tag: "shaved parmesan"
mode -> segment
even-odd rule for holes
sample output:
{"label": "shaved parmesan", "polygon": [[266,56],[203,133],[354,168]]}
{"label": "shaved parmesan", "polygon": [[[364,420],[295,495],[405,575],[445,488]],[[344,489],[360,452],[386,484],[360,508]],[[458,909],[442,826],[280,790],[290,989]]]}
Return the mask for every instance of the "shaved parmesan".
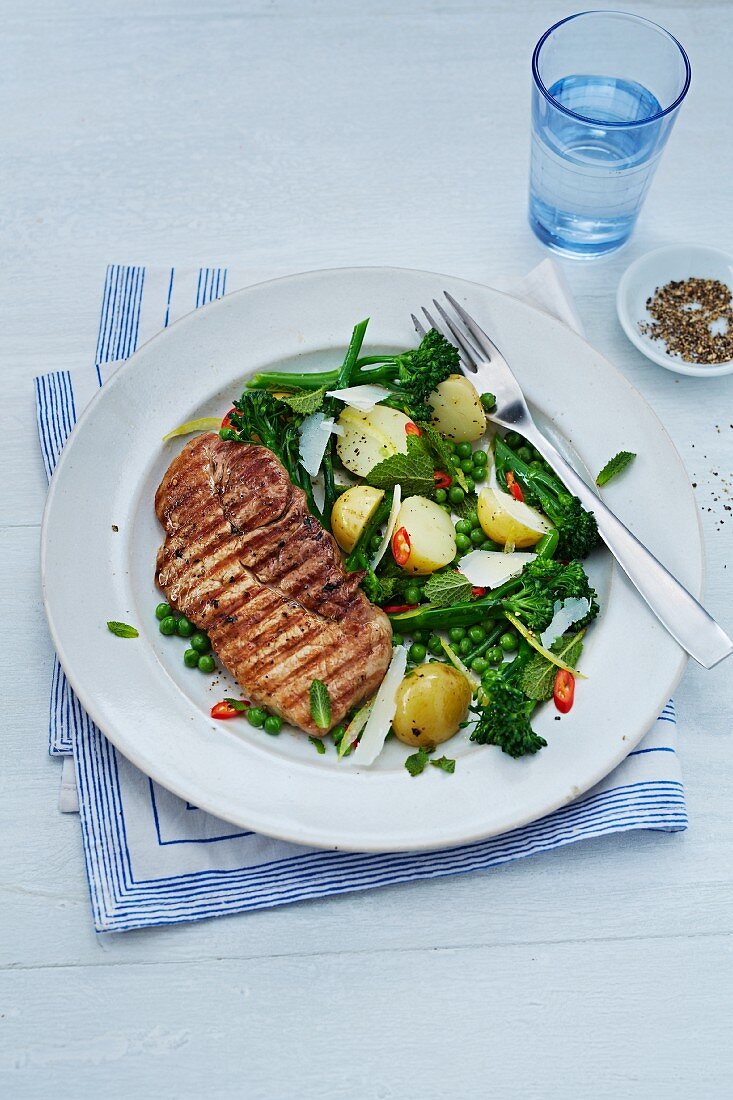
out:
{"label": "shaved parmesan", "polygon": [[501,551],[490,551],[478,549],[464,556],[460,563],[460,571],[472,585],[492,589],[498,587],[506,581],[520,574],[525,565],[537,556],[533,553],[518,551],[508,554]]}
{"label": "shaved parmesan", "polygon": [[573,624],[583,619],[589,613],[590,605],[588,598],[576,598],[555,602],[553,618],[546,630],[540,635],[540,641],[543,647],[549,649],[556,640],[564,635]]}
{"label": "shaved parmesan", "polygon": [[400,484],[396,484],[393,491],[393,498],[390,513],[384,535],[381,543],[371,562],[371,567],[374,571],[382,559],[390,542],[396,523],[397,517],[401,504],[401,488]]}
{"label": "shaved parmesan", "polygon": [[327,391],[327,396],[334,397],[341,401],[346,405],[358,411],[368,413],[381,401],[390,396],[390,391],[384,387],[374,384],[364,384],[339,390]]}
{"label": "shaved parmesan", "polygon": [[312,476],[316,476],[320,468],[322,460],[329,442],[330,434],[334,424],[333,418],[327,418],[323,412],[316,412],[305,418],[300,428],[300,441],[299,448],[302,462],[307,472]]}
{"label": "shaved parmesan", "polygon": [[370,766],[382,750],[397,708],[397,693],[405,674],[407,661],[407,649],[403,646],[398,646],[394,648],[391,662],[376,696],[357,749],[353,758],[358,766]]}

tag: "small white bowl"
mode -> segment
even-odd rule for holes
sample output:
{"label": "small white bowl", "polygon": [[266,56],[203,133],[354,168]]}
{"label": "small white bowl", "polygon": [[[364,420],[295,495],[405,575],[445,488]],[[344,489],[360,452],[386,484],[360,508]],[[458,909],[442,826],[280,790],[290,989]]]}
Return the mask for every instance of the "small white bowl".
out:
{"label": "small white bowl", "polygon": [[656,289],[674,280],[684,280],[691,277],[717,279],[733,289],[733,256],[720,250],[705,246],[679,244],[663,247],[645,254],[629,266],[619,282],[616,300],[617,311],[620,322],[628,338],[647,358],[676,373],[703,378],[719,377],[733,372],[733,359],[712,365],[691,363],[668,353],[662,341],[654,340],[639,331],[639,321],[651,321],[645,305]]}

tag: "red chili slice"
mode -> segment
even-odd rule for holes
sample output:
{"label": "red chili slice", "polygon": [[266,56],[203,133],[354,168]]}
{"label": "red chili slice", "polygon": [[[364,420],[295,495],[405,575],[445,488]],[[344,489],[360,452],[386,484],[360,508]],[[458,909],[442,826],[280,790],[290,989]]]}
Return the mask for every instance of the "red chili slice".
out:
{"label": "red chili slice", "polygon": [[411,550],[411,544],[408,532],[404,526],[397,529],[392,536],[391,545],[393,557],[397,565],[404,566],[407,562],[409,558]]}
{"label": "red chili slice", "polygon": [[574,700],[575,680],[571,673],[563,669],[558,669],[555,677],[554,684],[553,696],[556,708],[562,713],[568,713],[573,705]]}
{"label": "red chili slice", "polygon": [[223,419],[221,425],[221,429],[233,428],[233,426],[230,419],[232,415],[237,415],[237,411],[235,408],[231,408],[227,413]]}
{"label": "red chili slice", "polygon": [[515,500],[522,502],[524,501],[523,493],[519,484],[517,483],[513,472],[509,471],[506,475],[506,481],[509,491]]}
{"label": "red chili slice", "polygon": [[471,591],[473,597],[478,598],[482,597],[486,594],[487,590],[485,587],[477,586],[473,586]]}
{"label": "red chili slice", "polygon": [[382,610],[388,614],[397,614],[413,610],[419,606],[417,605],[410,605],[407,604],[403,605],[392,605],[383,607]]}
{"label": "red chili slice", "polygon": [[405,425],[405,432],[409,437],[409,435],[418,436],[418,437],[422,435],[421,429],[412,421],[408,421]]}
{"label": "red chili slice", "polygon": [[446,473],[438,470],[434,472],[435,489],[448,489],[452,483],[452,477]]}
{"label": "red chili slice", "polygon": [[238,709],[225,699],[213,705],[211,711],[211,717],[215,719],[229,719],[242,715],[243,711]]}

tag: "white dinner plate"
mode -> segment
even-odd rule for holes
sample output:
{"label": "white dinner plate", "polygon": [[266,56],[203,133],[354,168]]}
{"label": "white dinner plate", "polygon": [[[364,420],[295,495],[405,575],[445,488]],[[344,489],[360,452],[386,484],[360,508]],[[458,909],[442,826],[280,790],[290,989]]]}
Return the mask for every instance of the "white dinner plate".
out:
{"label": "white dinner plate", "polygon": [[[517,827],[573,800],[607,774],[635,746],[660,712],[685,667],[683,655],[604,551],[595,554],[589,569],[602,601],[602,614],[588,632],[574,709],[560,720],[551,703],[537,711],[534,726],[550,744],[535,756],[515,761],[494,747],[476,746],[461,733],[445,747],[458,764],[452,777],[432,768],[412,779],[403,766],[407,748],[392,740],[372,768],[358,767],[357,754],[339,762],[333,749],[319,756],[305,735],[289,731],[273,738],[239,720],[216,722],[209,717],[210,705],[233,690],[222,674],[213,680],[182,665],[183,640],[161,637],[153,610],[162,597],[154,583],[155,554],[163,535],[153,510],[153,494],[166,468],[186,440],[160,441],[171,427],[200,416],[223,414],[253,371],[270,368],[319,369],[339,363],[355,322],[370,316],[366,347],[398,349],[416,344],[409,314],[447,287],[480,320],[510,362],[547,433],[593,475],[621,448],[639,453],[635,465],[607,489],[608,502],[693,593],[700,594],[703,568],[701,536],[691,487],[680,458],[657,418],[639,394],[598,352],[557,320],[511,297],[454,277],[407,270],[377,268],[313,272],[247,288],[189,315],[147,344],[117,371],[86,409],[64,450],[51,483],[42,532],[42,589],[53,641],[64,669],[86,711],[120,751],[155,780],[202,809],[257,832],[318,847],[381,851],[439,847],[468,842]],[[110,618],[134,624],[141,633],[134,641],[116,638],[105,627]]]}

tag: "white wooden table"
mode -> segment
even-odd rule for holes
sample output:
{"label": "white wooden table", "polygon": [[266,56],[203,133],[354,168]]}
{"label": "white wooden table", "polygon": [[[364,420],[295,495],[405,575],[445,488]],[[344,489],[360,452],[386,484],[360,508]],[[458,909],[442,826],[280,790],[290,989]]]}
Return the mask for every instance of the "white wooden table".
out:
{"label": "white wooden table", "polygon": [[[34,431],[31,377],[39,371],[71,366],[93,355],[101,276],[108,261],[311,267],[390,262],[482,277],[523,273],[543,255],[525,224],[530,51],[541,31],[573,5],[526,0],[216,0],[207,6],[190,0],[5,0],[0,6],[3,125],[0,218],[3,225],[1,463],[2,600],[6,640],[2,657],[3,763],[0,966],[0,1091],[9,1098],[30,1097],[521,1097],[716,1097],[731,1094],[731,818],[733,661],[709,674],[690,667],[676,695],[692,827],[682,836],[635,834],[580,845],[487,873],[336,898],[195,925],[101,938],[92,931],[78,820],[57,813],[58,765],[45,757],[48,692],[52,655],[38,594],[38,528],[45,487]],[[623,369],[661,416],[683,456],[696,489],[707,546],[709,608],[731,629],[733,377],[703,383],[672,375],[646,362],[625,339],[614,316],[613,293],[622,268],[645,249],[681,238],[733,248],[731,213],[730,47],[733,13],[730,2],[636,1],[634,9],[664,22],[690,50],[694,81],[633,244],[609,263],[566,268],[590,339]]]}

